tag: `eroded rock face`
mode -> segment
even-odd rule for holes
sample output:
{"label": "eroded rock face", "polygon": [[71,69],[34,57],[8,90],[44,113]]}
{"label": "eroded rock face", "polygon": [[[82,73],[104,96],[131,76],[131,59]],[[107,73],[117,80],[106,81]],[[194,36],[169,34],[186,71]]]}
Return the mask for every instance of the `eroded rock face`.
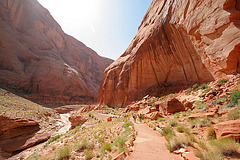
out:
{"label": "eroded rock face", "polygon": [[35,121],[36,120],[31,119],[16,117],[12,117],[4,115],[0,115],[0,149],[3,151],[8,152],[12,152],[24,149],[32,146],[38,143],[46,140],[50,138],[51,135],[48,133],[42,133],[38,132],[40,129],[39,122]]}
{"label": "eroded rock face", "polygon": [[177,84],[185,84],[199,82],[210,81],[216,78],[223,77],[229,74],[235,74],[240,72],[240,51],[239,6],[239,2],[234,0],[222,0],[218,1],[208,0],[201,0],[197,1],[193,0],[153,0],[140,26],[137,34],[134,38],[130,45],[120,58],[119,58],[106,69],[104,74],[104,78],[101,84],[99,91],[98,103],[118,107],[123,107],[135,100],[140,99],[146,95],[161,92],[162,85]]}
{"label": "eroded rock face", "polygon": [[240,139],[240,119],[236,120],[234,120],[223,122],[216,124],[214,128],[215,128],[216,136],[218,138],[232,138],[236,140]]}
{"label": "eroded rock face", "polygon": [[41,6],[36,0],[23,0],[19,1],[13,0],[1,0],[0,3],[0,83],[19,90],[26,94],[25,97],[38,102],[60,104],[69,104],[89,102],[94,102],[97,98],[98,90],[104,69],[112,62],[112,60],[101,57],[94,51],[72,37],[64,33],[61,28],[46,9]]}
{"label": "eroded rock face", "polygon": [[87,118],[80,115],[73,115],[69,117],[69,121],[71,122],[71,126],[73,126],[70,128],[76,128],[74,127],[81,125],[79,124],[84,124],[88,119]]}

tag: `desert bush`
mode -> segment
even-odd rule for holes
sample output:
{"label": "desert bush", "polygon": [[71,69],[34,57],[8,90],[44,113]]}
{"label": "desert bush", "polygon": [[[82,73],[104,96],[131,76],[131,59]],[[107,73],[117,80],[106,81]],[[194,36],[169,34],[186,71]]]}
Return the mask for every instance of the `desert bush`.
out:
{"label": "desert bush", "polygon": [[239,145],[235,140],[227,138],[223,139],[217,140],[212,140],[210,143],[216,153],[219,153],[225,156],[232,156],[233,154],[238,152],[238,149]]}
{"label": "desert bush", "polygon": [[231,110],[227,115],[227,119],[230,120],[235,120],[240,118],[240,110],[238,109],[233,109],[235,110]]}
{"label": "desert bush", "polygon": [[53,143],[51,142],[55,141],[61,137],[60,135],[55,135],[57,136],[52,137],[48,140],[48,144]]}
{"label": "desert bush", "polygon": [[89,141],[85,140],[84,140],[79,143],[75,144],[75,151],[82,151],[86,149],[91,149],[95,146],[94,145],[93,143],[89,143]]}
{"label": "desert bush", "polygon": [[213,127],[207,127],[206,129],[207,139],[216,139],[216,135],[215,131]]}
{"label": "desert bush", "polygon": [[85,158],[88,160],[90,160],[95,156],[93,151],[90,149],[85,149],[84,152]]}
{"label": "desert bush", "polygon": [[124,119],[125,124],[124,122],[123,126],[125,129],[129,127],[129,126],[133,126],[133,124],[130,120],[126,119]]}
{"label": "desert bush", "polygon": [[100,150],[101,152],[105,152],[107,149],[107,151],[111,151],[111,144],[109,143],[105,143],[101,146]]}
{"label": "desert bush", "polygon": [[192,89],[191,87],[187,89],[186,94],[187,95],[189,95],[191,93]]}
{"label": "desert bush", "polygon": [[198,84],[194,84],[192,87],[193,91],[194,90],[198,89]]}
{"label": "desert bush", "polygon": [[239,99],[240,99],[240,91],[235,91],[235,92],[231,94],[230,101],[230,103],[236,105],[237,104]]}
{"label": "desert bush", "polygon": [[199,89],[207,89],[209,86],[206,84],[205,83],[201,84],[198,88]]}
{"label": "desert bush", "polygon": [[189,129],[184,126],[186,125],[178,125],[176,129],[177,129],[177,131],[181,133],[185,132],[189,132]]}
{"label": "desert bush", "polygon": [[178,120],[176,119],[171,119],[169,122],[170,126],[172,126],[173,127],[178,125]]}
{"label": "desert bush", "polygon": [[198,142],[197,142],[200,148],[201,147],[203,149],[208,150],[208,148],[206,142],[202,141],[203,140],[198,140]]}
{"label": "desert bush", "polygon": [[221,79],[219,79],[218,82],[217,86],[220,87],[225,84],[228,80],[223,78]]}
{"label": "desert bush", "polygon": [[170,139],[169,144],[166,145],[169,151],[172,151],[170,152],[177,150],[186,146],[192,146],[192,142],[188,141],[185,137],[177,137],[175,136]]}
{"label": "desert bush", "polygon": [[57,157],[60,159],[66,158],[70,156],[71,151],[70,147],[66,146],[65,147],[57,151]]}
{"label": "desert bush", "polygon": [[98,143],[104,143],[105,141],[104,137],[98,137],[97,140]]}
{"label": "desert bush", "polygon": [[186,131],[185,136],[188,141],[195,142],[197,142],[197,138],[194,136],[195,135],[189,132],[187,132]]}
{"label": "desert bush", "polygon": [[163,128],[160,132],[161,135],[165,137],[168,142],[174,135],[175,137],[175,134],[173,130],[170,126],[166,126],[168,127]]}

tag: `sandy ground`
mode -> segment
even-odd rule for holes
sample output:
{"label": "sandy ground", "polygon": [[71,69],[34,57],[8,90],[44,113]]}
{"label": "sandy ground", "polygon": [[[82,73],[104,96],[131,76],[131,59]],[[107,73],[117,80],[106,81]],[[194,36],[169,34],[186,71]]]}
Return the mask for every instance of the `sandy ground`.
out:
{"label": "sandy ground", "polygon": [[179,160],[182,158],[181,157],[170,153],[167,149],[165,145],[166,141],[164,137],[147,126],[146,124],[140,123],[136,122],[138,123],[134,123],[135,130],[138,132],[134,148],[135,148],[134,152],[129,155],[125,160]]}

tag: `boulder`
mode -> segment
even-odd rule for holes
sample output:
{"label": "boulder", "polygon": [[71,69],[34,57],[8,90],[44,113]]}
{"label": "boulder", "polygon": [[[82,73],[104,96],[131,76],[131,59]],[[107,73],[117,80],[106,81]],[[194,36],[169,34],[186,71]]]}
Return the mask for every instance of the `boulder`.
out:
{"label": "boulder", "polygon": [[40,129],[39,126],[39,122],[36,121],[32,119],[25,118],[15,117],[4,115],[0,115],[0,139],[5,139],[10,138],[24,134],[29,133],[33,133],[31,132],[36,131]]}
{"label": "boulder", "polygon": [[130,106],[130,110],[133,111],[137,111],[141,108],[140,107],[138,104],[134,104]]}
{"label": "boulder", "polygon": [[0,148],[4,151],[8,152],[12,152],[22,150],[30,147],[41,142],[48,140],[51,136],[49,133],[41,133],[33,135],[28,135],[15,138],[10,142],[4,143],[5,144],[0,144]]}
{"label": "boulder", "polygon": [[88,119],[80,115],[75,115],[77,116],[70,116],[69,119],[70,123],[71,121],[71,125],[72,127],[70,128],[73,128],[80,125],[80,124],[84,124]]}
{"label": "boulder", "polygon": [[141,114],[139,113],[143,114],[147,114],[151,113],[151,109],[150,111],[151,106],[147,106],[147,107],[138,111],[138,114]]}
{"label": "boulder", "polygon": [[[236,74],[240,72],[240,56],[239,47],[240,35],[239,18],[238,11],[239,13],[238,1],[234,0],[224,0],[220,1],[206,0],[193,1],[185,0],[173,0],[169,1],[159,0],[153,0],[138,29],[137,33],[129,46],[121,56],[109,66],[105,69],[104,76],[99,91],[98,104],[107,104],[111,106],[122,107],[129,105],[132,101],[136,101],[149,94],[156,95],[160,94],[167,90],[171,84],[180,85],[185,84],[211,81],[218,78],[222,78],[232,74]],[[212,92],[208,98],[214,98],[218,93]]]}
{"label": "boulder", "polygon": [[171,99],[167,101],[166,112],[169,113],[174,113],[182,111],[185,111],[185,107],[184,106],[178,99],[174,98]]}
{"label": "boulder", "polygon": [[158,117],[164,117],[157,111],[155,112],[154,112],[144,115],[144,119],[145,118],[153,120],[157,120]]}
{"label": "boulder", "polygon": [[219,123],[214,126],[215,131],[216,133],[216,137],[219,138],[231,138],[236,140],[240,139],[240,119],[236,119],[238,120],[232,120],[224,122]]}

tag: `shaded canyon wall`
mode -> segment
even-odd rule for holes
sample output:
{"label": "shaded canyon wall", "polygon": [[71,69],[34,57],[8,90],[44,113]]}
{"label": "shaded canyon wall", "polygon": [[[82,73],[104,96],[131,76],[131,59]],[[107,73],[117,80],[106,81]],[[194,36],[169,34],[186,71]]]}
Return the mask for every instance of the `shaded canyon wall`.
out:
{"label": "shaded canyon wall", "polygon": [[23,94],[23,96],[36,102],[48,104],[63,104],[88,103],[96,102],[100,83],[103,77],[103,73],[106,67],[114,61],[101,57],[94,51],[72,37],[64,33],[63,31],[47,10],[40,5],[37,0],[1,0],[0,3],[0,84],[15,89]]}

